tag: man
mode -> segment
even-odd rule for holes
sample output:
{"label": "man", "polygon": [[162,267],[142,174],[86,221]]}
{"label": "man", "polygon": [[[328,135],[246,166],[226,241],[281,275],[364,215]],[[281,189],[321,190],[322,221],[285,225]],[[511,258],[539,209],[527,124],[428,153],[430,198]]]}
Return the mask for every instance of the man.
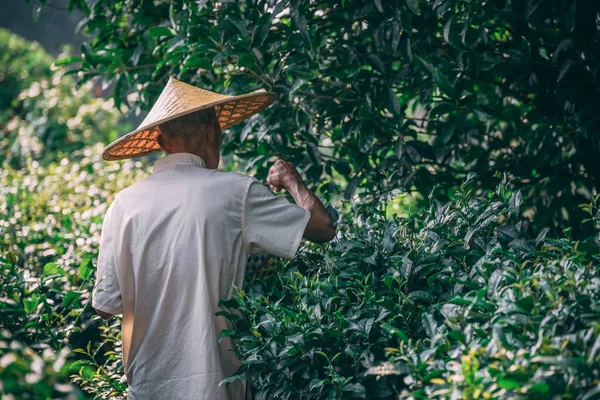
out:
{"label": "man", "polygon": [[103,226],[98,259],[97,276],[92,305],[104,319],[122,313],[123,358],[131,399],[192,399],[235,400],[244,398],[245,381],[219,386],[221,380],[235,373],[239,365],[229,337],[218,344],[219,331],[232,328],[225,318],[215,316],[219,300],[229,299],[235,292],[234,286],[242,287],[248,255],[256,249],[289,259],[294,257],[302,237],[319,243],[330,240],[336,235],[332,222],[321,202],[305,185],[292,164],[278,159],[269,170],[268,183],[274,191],[287,190],[295,200],[296,206],[281,196],[276,196],[254,178],[239,174],[219,171],[221,130],[267,107],[273,100],[273,95],[265,92],[240,96],[221,96],[171,79],[147,117],[138,129],[107,146],[103,153],[106,160],[121,159],[163,150],[169,155],[156,161],[151,175],[118,193],[107,211]]}

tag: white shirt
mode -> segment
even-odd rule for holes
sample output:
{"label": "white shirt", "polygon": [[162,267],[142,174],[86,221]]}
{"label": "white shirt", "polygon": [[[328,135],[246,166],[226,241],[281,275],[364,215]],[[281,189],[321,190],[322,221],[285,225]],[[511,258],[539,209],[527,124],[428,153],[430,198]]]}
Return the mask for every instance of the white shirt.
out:
{"label": "white shirt", "polygon": [[129,387],[129,399],[187,399],[235,400],[244,398],[245,381],[238,381],[219,387],[219,381],[236,373],[239,363],[228,337],[217,343],[221,329],[232,329],[230,321],[214,313],[226,309],[217,303],[232,297],[236,287],[242,288],[248,255],[256,248],[284,258],[294,258],[310,216],[310,212],[288,201],[282,196],[275,196],[254,178],[239,174],[208,169],[201,157],[188,153],[174,153],[156,161],[151,175],[118,193],[106,213],[103,225],[97,267],[97,278],[92,304],[94,308],[112,314],[122,314],[123,359]]}

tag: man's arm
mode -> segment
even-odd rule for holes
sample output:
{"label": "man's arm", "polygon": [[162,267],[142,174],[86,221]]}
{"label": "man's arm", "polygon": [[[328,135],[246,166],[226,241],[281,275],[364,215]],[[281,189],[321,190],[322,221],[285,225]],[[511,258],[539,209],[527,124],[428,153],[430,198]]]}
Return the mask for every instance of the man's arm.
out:
{"label": "man's arm", "polygon": [[335,236],[336,231],[332,221],[324,206],[318,197],[306,187],[295,167],[290,163],[279,159],[270,169],[267,181],[273,191],[279,192],[282,189],[286,189],[293,197],[297,205],[309,211],[311,216],[304,233],[304,237],[309,240],[320,243],[332,240]]}
{"label": "man's arm", "polygon": [[122,308],[122,300],[115,265],[114,243],[113,220],[119,216],[114,216],[117,203],[117,199],[115,199],[108,209],[103,222],[100,240],[95,282],[92,294],[92,307],[99,316],[106,320],[117,314],[121,314]]}

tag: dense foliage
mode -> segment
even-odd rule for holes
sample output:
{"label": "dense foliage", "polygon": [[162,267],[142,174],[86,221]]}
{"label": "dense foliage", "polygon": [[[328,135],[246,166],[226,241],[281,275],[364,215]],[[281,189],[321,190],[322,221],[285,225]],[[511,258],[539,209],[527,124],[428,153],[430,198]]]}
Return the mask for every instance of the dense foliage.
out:
{"label": "dense foliage", "polygon": [[[148,110],[170,75],[221,93],[238,94],[261,88],[278,92],[277,104],[226,134],[225,151],[237,156],[229,168],[241,167],[263,179],[274,155],[293,161],[324,198],[342,210],[338,239],[325,247],[303,243],[298,258],[290,263],[278,261],[279,273],[249,279],[236,297],[226,302],[234,328],[220,334],[237,338],[242,369],[226,380],[249,379],[257,399],[425,398],[555,398],[591,400],[600,397],[600,214],[598,210],[598,95],[599,3],[581,0],[467,1],[462,0],[340,1],[274,0],[234,1],[70,0],[70,6],[86,13],[81,28],[95,36],[81,48],[81,57],[66,55],[51,68],[52,60],[36,45],[0,30],[0,149],[0,394],[20,398],[123,398],[127,385],[123,377],[119,317],[105,322],[94,315],[90,302],[102,217],[117,192],[147,175],[148,167],[140,161],[104,163],[99,156],[103,145],[128,129],[118,125],[118,110]],[[95,97],[98,87],[115,89],[111,101]],[[67,63],[73,76],[62,76]]]}
{"label": "dense foliage", "polygon": [[[123,171],[122,165],[104,165],[99,155],[102,145],[75,152],[87,145],[116,138],[119,115],[112,102],[96,97],[91,82],[76,89],[73,79],[61,77],[65,70],[51,68],[53,60],[38,44],[28,42],[13,34],[0,29],[0,55],[2,62],[0,69],[0,162],[3,168],[0,172],[0,392],[18,399],[85,398],[69,381],[69,375],[76,374],[85,382],[94,382],[92,394],[116,386],[122,389],[124,385],[100,373],[95,375],[98,366],[87,356],[78,356],[70,350],[81,346],[83,353],[88,346],[117,346],[114,329],[110,332],[94,321],[94,314],[88,305],[92,286],[95,259],[103,215],[114,194],[140,177],[145,172],[137,169],[116,180],[115,172]],[[105,355],[102,351],[99,361],[118,362],[120,355]],[[123,166],[132,171],[133,163]]]}
{"label": "dense foliage", "polygon": [[[235,330],[222,333],[239,338],[239,353],[249,380],[257,390],[256,399],[379,398],[419,399],[442,398],[566,398],[589,399],[599,396],[600,362],[600,234],[581,242],[547,238],[547,228],[531,239],[522,231],[521,191],[510,191],[504,182],[490,198],[475,197],[466,182],[448,204],[432,200],[430,209],[420,214],[387,221],[378,213],[362,225],[350,227],[339,242],[326,249],[306,246],[288,272],[248,287],[227,304],[241,311],[245,318],[230,314]],[[593,204],[585,209],[600,224],[600,214]],[[230,379],[247,378],[241,375]]]}
{"label": "dense foliage", "polygon": [[1,117],[0,121],[4,124],[9,116],[7,113],[10,109],[16,108],[16,99],[20,93],[30,85],[35,82],[42,79],[48,79],[51,75],[51,65],[54,60],[35,42],[29,42],[3,29],[0,29],[0,83],[2,90],[0,90],[0,105]]}
{"label": "dense foliage", "polygon": [[90,82],[77,88],[72,78],[63,76],[64,70],[51,68],[53,60],[37,43],[30,43],[11,33],[0,29],[0,54],[2,58],[2,66],[0,72],[0,123],[2,127],[2,134],[0,138],[0,164],[5,162],[14,167],[23,167],[28,159],[35,159],[44,165],[56,159],[58,150],[67,153],[88,145],[115,139],[119,133],[117,128],[121,115],[114,107],[113,101],[97,97],[94,85]]}
{"label": "dense foliage", "polygon": [[[349,199],[355,191],[388,188],[419,192],[425,199],[436,182],[443,185],[447,196],[469,172],[476,172],[479,188],[493,191],[495,171],[507,171],[527,196],[526,213],[540,227],[548,225],[555,233],[568,226],[583,238],[582,214],[574,205],[589,201],[598,187],[600,165],[597,156],[600,150],[598,106],[600,49],[599,2],[586,0],[494,0],[486,1],[442,0],[371,1],[248,0],[231,2],[184,0],[160,3],[147,0],[70,0],[70,7],[86,13],[81,27],[95,38],[83,46],[81,57],[68,57],[80,82],[100,77],[114,85],[114,100],[148,110],[170,75],[218,92],[237,94],[260,88],[278,92],[278,103],[269,110],[230,132],[225,150],[250,160],[249,168],[257,167],[259,176],[265,176],[268,158],[276,154],[299,164],[313,183],[320,183],[324,197],[343,192]],[[339,184],[333,180],[339,174],[349,179]],[[135,94],[136,103],[128,102],[130,92]]]}
{"label": "dense foliage", "polygon": [[[326,247],[304,244],[298,259],[287,265],[281,261],[279,273],[267,279],[248,281],[241,294],[229,302],[236,330],[221,333],[239,338],[239,355],[258,398],[391,398],[396,394],[403,398],[537,398],[554,395],[563,398],[594,398],[600,373],[600,325],[599,236],[580,241],[547,238],[547,230],[530,239],[522,230],[521,193],[503,185],[487,199],[472,195],[472,180],[458,191],[450,203],[441,204],[432,196],[429,210],[402,218],[386,219],[382,210],[343,229],[343,239]],[[4,393],[29,393],[32,398],[54,398],[76,393],[65,378],[69,375],[84,389],[98,398],[119,398],[127,387],[123,379],[118,318],[105,323],[95,317],[89,303],[102,218],[115,193],[148,174],[140,162],[105,163],[100,159],[100,145],[65,158],[44,168],[35,161],[22,170],[4,169],[0,177],[2,253],[1,257],[0,320],[4,337],[0,343],[0,371]],[[600,229],[597,203],[584,206],[590,225]],[[245,318],[238,321],[234,308]]]}
{"label": "dense foliage", "polygon": [[[106,362],[120,365],[120,355],[113,352],[120,344],[116,336],[119,332],[118,320],[108,324],[102,323],[90,307],[90,299],[103,216],[114,195],[146,174],[140,163],[107,164],[99,158],[102,145],[69,155],[77,161],[64,158],[45,167],[34,161],[21,170],[5,168],[0,173],[0,327],[2,334],[0,341],[0,393],[13,394],[19,399],[36,398],[43,399],[69,396],[68,378],[70,374],[78,375],[78,381],[94,382],[93,392],[109,393],[117,388],[123,390],[126,386],[119,382],[122,376],[107,375],[97,364]],[[93,353],[98,349],[95,359],[69,351],[80,347],[79,353]]]}

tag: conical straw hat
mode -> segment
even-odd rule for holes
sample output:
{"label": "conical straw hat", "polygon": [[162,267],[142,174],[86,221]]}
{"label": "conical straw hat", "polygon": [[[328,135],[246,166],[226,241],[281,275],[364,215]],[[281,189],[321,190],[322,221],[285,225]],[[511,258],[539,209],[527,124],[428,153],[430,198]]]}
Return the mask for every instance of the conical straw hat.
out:
{"label": "conical straw hat", "polygon": [[214,107],[222,130],[226,129],[239,122],[267,108],[275,99],[276,95],[270,92],[258,92],[237,96],[227,96],[201,89],[185,83],[171,77],[154,105],[146,117],[137,129],[119,138],[104,148],[102,155],[103,159],[109,161],[131,158],[149,154],[161,150],[156,140],[159,133],[157,126],[165,122],[199,110]]}

